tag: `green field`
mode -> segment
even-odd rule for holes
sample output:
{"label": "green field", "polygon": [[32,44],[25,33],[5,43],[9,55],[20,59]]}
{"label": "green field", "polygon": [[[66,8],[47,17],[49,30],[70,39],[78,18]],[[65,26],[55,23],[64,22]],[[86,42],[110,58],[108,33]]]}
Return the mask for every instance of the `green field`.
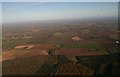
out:
{"label": "green field", "polygon": [[53,33],[54,36],[58,36],[62,35],[62,32],[57,32]]}

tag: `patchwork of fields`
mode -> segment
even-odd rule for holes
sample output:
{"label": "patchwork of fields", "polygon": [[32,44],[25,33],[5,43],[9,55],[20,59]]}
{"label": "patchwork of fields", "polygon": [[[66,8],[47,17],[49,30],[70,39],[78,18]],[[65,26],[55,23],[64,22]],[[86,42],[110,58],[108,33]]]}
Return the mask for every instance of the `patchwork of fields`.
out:
{"label": "patchwork of fields", "polygon": [[[2,48],[3,49],[1,55],[2,55],[3,71],[3,75],[54,75],[103,75],[105,76],[109,74],[109,73],[113,75],[119,75],[118,71],[119,71],[118,67],[120,63],[118,62],[120,58],[119,55],[119,48],[117,43],[116,45],[116,40],[118,40],[116,35],[118,32],[116,27],[110,26],[105,26],[107,25],[111,25],[111,23],[103,24],[102,25],[104,26],[101,26],[94,24],[94,26],[90,25],[83,23],[85,24],[77,24],[79,25],[71,24],[64,24],[57,26],[59,25],[53,24],[44,26],[37,24],[37,26],[27,26],[21,25],[23,26],[14,26],[14,25],[10,27],[8,26],[3,27],[3,31]],[[113,68],[108,68],[111,67]]]}

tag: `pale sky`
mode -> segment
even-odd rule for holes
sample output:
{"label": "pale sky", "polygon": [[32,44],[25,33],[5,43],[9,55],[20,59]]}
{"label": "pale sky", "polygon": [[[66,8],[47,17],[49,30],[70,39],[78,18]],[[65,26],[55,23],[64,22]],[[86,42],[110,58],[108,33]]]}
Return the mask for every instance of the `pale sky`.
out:
{"label": "pale sky", "polygon": [[92,18],[113,17],[117,17],[118,15],[117,16],[118,10],[117,11],[118,7],[118,3],[116,2],[87,2],[81,3],[83,2],[3,2],[2,5],[2,14],[3,12],[2,17],[3,23],[13,22],[17,22],[32,21],[54,20],[71,19],[85,19]]}
{"label": "pale sky", "polygon": [[16,22],[29,21],[50,20],[73,19],[77,19],[75,18],[80,19],[91,18],[108,17],[117,17],[117,13],[118,7],[117,2],[102,2],[104,3],[99,2],[95,3],[97,2],[89,2],[85,3],[79,2],[6,2],[2,3],[2,18],[4,23],[7,22]]}
{"label": "pale sky", "polygon": [[120,0],[0,0],[3,2],[118,2]]}

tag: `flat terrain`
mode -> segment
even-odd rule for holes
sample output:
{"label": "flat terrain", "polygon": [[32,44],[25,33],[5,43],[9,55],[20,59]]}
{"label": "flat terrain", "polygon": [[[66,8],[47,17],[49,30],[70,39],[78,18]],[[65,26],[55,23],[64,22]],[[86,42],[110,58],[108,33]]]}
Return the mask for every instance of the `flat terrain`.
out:
{"label": "flat terrain", "polygon": [[107,54],[103,51],[89,51],[89,49],[81,48],[69,48],[71,49],[66,48],[68,49],[62,49],[54,52],[56,53],[53,54],[60,55],[73,56],[91,56],[98,55],[102,55]]}
{"label": "flat terrain", "polygon": [[[119,73],[116,71],[120,71],[117,68],[119,64],[118,62],[119,58],[118,56],[119,54],[119,44],[116,43],[116,41],[119,41],[118,36],[119,31],[118,31],[116,22],[97,22],[97,21],[90,24],[91,22],[82,22],[62,23],[58,23],[42,24],[38,23],[34,24],[35,23],[27,24],[8,24],[3,26],[2,42],[2,52],[0,55],[2,55],[3,71],[3,75],[25,75],[23,74],[32,75],[54,75],[84,75],[106,75],[106,71],[108,65],[113,64],[110,66],[113,66],[112,72],[116,72],[117,75]],[[105,63],[101,62],[105,59]],[[103,60],[103,56],[105,56],[104,58]],[[95,67],[91,66],[94,65]],[[94,64],[91,63],[94,62]],[[96,62],[99,61],[98,63]]]}

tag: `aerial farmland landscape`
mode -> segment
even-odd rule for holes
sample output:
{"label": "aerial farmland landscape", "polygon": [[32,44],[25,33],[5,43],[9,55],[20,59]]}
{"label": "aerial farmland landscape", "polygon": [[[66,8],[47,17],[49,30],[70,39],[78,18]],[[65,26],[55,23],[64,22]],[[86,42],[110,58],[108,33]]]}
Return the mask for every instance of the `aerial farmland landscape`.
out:
{"label": "aerial farmland landscape", "polygon": [[[120,75],[119,71],[120,71],[119,67],[120,63],[119,61],[120,59],[120,55],[119,51],[120,51],[118,35],[120,32],[118,28],[117,16],[115,8],[117,7],[117,3],[69,3],[70,2],[62,3],[51,3],[47,2],[49,3],[4,3],[3,6],[5,14],[3,16],[2,35],[2,52],[0,55],[2,55],[2,74],[5,75],[79,75],[83,76],[88,75],[94,76],[99,75],[105,76],[112,75]],[[23,12],[19,13],[18,14],[19,10],[23,10]],[[8,15],[7,11],[13,13],[13,14],[9,14]],[[27,14],[25,13],[32,12],[34,13]],[[97,5],[95,4],[99,5],[103,5],[104,6],[96,6]],[[30,10],[34,8],[34,12]],[[14,12],[16,17],[13,17],[14,15],[13,16]],[[16,8],[12,7],[16,5]],[[31,9],[27,8],[31,6]],[[93,8],[94,5],[96,8]],[[70,10],[73,9],[73,12]],[[98,11],[101,12],[101,13],[98,13]],[[63,10],[63,6],[65,7]],[[107,12],[104,10],[108,10]],[[88,12],[89,10],[89,14],[87,14]],[[86,12],[85,14],[82,12]],[[20,15],[24,15],[23,17]],[[28,20],[29,18],[29,21],[25,21]],[[28,9],[27,11],[25,10]],[[52,10],[57,10],[55,11]],[[46,12],[48,11],[49,13]],[[34,21],[32,20],[35,19]],[[102,8],[102,12],[101,11]]]}

